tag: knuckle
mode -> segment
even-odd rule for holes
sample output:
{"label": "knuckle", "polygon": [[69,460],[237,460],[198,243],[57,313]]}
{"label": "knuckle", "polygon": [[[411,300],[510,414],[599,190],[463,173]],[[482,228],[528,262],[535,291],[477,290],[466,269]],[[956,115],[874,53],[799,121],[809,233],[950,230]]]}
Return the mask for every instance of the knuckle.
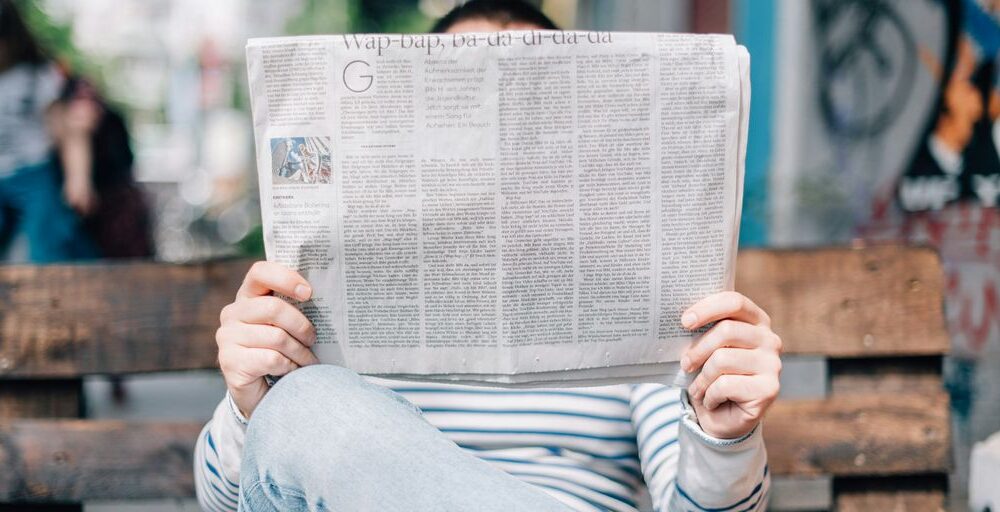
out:
{"label": "knuckle", "polygon": [[268,351],[264,357],[264,361],[267,366],[275,369],[284,367],[285,359],[280,353],[273,351]]}
{"label": "knuckle", "polygon": [[731,313],[738,311],[744,307],[746,299],[743,295],[733,291],[727,291],[725,297],[725,304],[727,312]]}
{"label": "knuckle", "polygon": [[302,331],[311,334],[316,334],[316,330],[314,325],[305,315],[301,315],[301,327]]}
{"label": "knuckle", "polygon": [[257,261],[252,264],[248,273],[248,275],[256,277],[265,270],[266,266],[266,262],[261,260],[262,261]]}
{"label": "knuckle", "polygon": [[723,341],[730,340],[736,336],[738,332],[738,327],[737,322],[727,319],[719,322],[719,333],[722,337]]}
{"label": "knuckle", "polygon": [[780,382],[776,375],[767,380],[767,384],[765,388],[766,395],[768,399],[772,399],[776,398],[780,391]]}
{"label": "knuckle", "polygon": [[274,319],[280,315],[283,305],[283,301],[279,298],[272,296],[268,296],[263,303],[263,314],[269,319]]}
{"label": "knuckle", "polygon": [[228,330],[225,326],[221,326],[216,329],[215,335],[215,339],[217,346],[222,347],[228,344]]}
{"label": "knuckle", "polygon": [[219,350],[218,359],[220,370],[225,374],[231,374],[235,369],[235,365],[238,363],[239,359],[233,356],[230,350],[224,348]]}
{"label": "knuckle", "polygon": [[772,321],[770,316],[767,312],[762,309],[760,311],[762,320],[765,325],[770,326]]}
{"label": "knuckle", "polygon": [[714,371],[719,372],[731,366],[732,362],[732,356],[730,352],[726,350],[717,350],[711,356],[705,366],[711,366]]}
{"label": "knuckle", "polygon": [[751,310],[756,307],[754,303],[747,297],[745,295],[734,292],[738,297],[739,309],[744,310]]}
{"label": "knuckle", "polygon": [[777,353],[781,354],[783,351],[783,341],[780,336],[772,332],[772,342],[775,349]]}
{"label": "knuckle", "polygon": [[699,378],[703,376],[706,378],[711,375],[714,375],[717,371],[717,366],[718,362],[713,355],[708,358],[702,366]]}
{"label": "knuckle", "polygon": [[272,347],[279,348],[283,346],[286,341],[286,337],[281,329],[275,327],[268,330],[267,339],[267,344]]}

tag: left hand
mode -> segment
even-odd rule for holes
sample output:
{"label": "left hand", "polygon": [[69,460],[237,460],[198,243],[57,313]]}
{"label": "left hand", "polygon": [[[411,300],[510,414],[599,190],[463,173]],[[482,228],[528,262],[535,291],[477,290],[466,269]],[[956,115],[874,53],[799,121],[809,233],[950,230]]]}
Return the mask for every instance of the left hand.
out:
{"label": "left hand", "polygon": [[782,342],[770,327],[770,319],[765,312],[748,298],[736,292],[727,291],[714,294],[700,301],[687,310],[682,317],[682,323],[688,330],[694,330],[712,322],[717,323],[690,347],[681,361],[682,369],[689,373],[702,370],[687,390],[701,427],[706,433],[716,438],[731,439],[742,437],[754,429],[778,395]]}

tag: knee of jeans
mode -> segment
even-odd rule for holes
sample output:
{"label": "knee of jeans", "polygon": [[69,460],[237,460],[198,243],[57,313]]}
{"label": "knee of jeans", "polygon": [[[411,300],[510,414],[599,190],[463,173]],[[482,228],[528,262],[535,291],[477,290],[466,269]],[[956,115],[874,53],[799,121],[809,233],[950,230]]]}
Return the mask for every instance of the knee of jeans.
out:
{"label": "knee of jeans", "polygon": [[392,399],[397,396],[381,387],[370,384],[353,371],[330,365],[315,365],[296,370],[281,379],[265,396],[251,416],[244,447],[244,463],[254,465],[268,473],[278,471],[287,464],[298,465],[314,460],[327,463],[340,457],[352,457],[352,450],[363,449],[376,425],[384,423],[384,417],[406,410],[398,408],[412,405]]}
{"label": "knee of jeans", "polygon": [[266,394],[252,415],[252,422],[279,425],[307,418],[314,418],[320,414],[324,415],[337,414],[344,400],[363,392],[367,384],[359,375],[348,369],[332,365],[313,365],[298,369],[281,378]]}

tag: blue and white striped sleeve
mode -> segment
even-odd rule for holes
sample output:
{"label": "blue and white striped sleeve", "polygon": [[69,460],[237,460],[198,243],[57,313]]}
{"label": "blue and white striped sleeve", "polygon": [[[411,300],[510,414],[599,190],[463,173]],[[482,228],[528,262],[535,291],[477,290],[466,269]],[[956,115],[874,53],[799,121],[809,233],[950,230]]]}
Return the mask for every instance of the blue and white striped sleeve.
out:
{"label": "blue and white striped sleeve", "polygon": [[699,425],[693,411],[680,389],[656,384],[636,385],[631,395],[632,419],[636,432],[644,477],[656,511],[678,511],[747,512],[765,510],[770,486],[770,478],[766,464],[766,454],[760,426],[741,438],[728,440],[715,438],[705,433]]}
{"label": "blue and white striped sleeve", "polygon": [[237,411],[228,394],[217,407],[212,418],[201,431],[195,448],[194,463],[195,486],[198,500],[203,510],[210,512],[235,512],[237,508],[239,489],[240,467],[247,420]]}

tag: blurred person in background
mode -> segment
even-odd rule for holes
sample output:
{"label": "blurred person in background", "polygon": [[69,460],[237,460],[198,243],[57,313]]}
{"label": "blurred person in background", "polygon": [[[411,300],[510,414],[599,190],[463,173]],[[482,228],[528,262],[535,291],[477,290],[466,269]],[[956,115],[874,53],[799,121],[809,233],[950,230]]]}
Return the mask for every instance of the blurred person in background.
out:
{"label": "blurred person in background", "polygon": [[[90,136],[97,114],[93,108],[82,106],[61,110],[52,108],[64,86],[65,81],[57,66],[46,57],[29,31],[12,0],[0,0],[0,253],[8,253],[12,242],[19,236],[26,237],[29,261],[43,263],[94,258],[98,256],[97,247],[86,234],[78,212],[88,213],[96,202],[89,172]],[[66,178],[61,186],[59,176],[50,153],[53,147],[65,164]]]}
{"label": "blurred person in background", "polygon": [[[133,172],[134,156],[126,123],[123,117],[104,100],[90,83],[78,77],[67,78],[59,98],[50,109],[50,119],[69,119],[78,118],[89,138],[87,145],[77,148],[78,154],[68,154],[63,150],[53,151],[52,159],[63,181],[66,201],[83,219],[84,230],[96,244],[102,258],[148,258],[154,255],[150,209],[145,195],[135,182]],[[52,132],[58,147],[62,147],[64,134],[60,126],[53,126]]]}

